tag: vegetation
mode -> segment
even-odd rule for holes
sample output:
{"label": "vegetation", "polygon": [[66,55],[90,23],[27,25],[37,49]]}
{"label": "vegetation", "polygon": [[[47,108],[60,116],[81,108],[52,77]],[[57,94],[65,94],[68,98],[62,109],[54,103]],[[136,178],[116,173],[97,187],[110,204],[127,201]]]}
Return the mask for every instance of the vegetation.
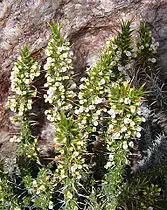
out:
{"label": "vegetation", "polygon": [[[11,90],[8,100],[7,106],[13,114],[11,120],[18,128],[18,134],[11,137],[10,141],[18,143],[18,149],[15,167],[10,171],[1,166],[0,177],[0,209],[10,210],[29,209],[36,209],[40,210],[53,209],[76,210],[80,209],[97,210],[110,210],[123,209],[128,210],[141,209],[160,209],[157,202],[160,198],[161,189],[153,178],[155,173],[149,175],[143,172],[134,172],[129,158],[138,151],[143,135],[147,118],[142,110],[153,91],[149,88],[154,86],[152,80],[146,81],[144,75],[157,75],[156,68],[157,58],[156,53],[158,45],[145,24],[141,22],[137,38],[133,37],[134,32],[131,28],[131,21],[121,23],[121,27],[116,37],[108,40],[99,60],[92,67],[87,69],[84,78],[76,75],[72,65],[73,53],[70,48],[70,44],[60,33],[61,25],[57,24],[51,26],[52,34],[45,53],[48,58],[43,68],[33,59],[26,45],[22,50],[18,59],[11,73]],[[32,131],[35,125],[33,120],[33,106],[36,102],[37,92],[34,82],[42,70],[45,74],[46,82],[44,86],[45,90],[44,99],[49,108],[45,112],[47,120],[54,125],[55,130],[54,145],[56,155],[52,162],[46,165],[42,164],[40,160],[38,144],[38,136],[33,136]],[[100,163],[100,171],[98,171]]]}

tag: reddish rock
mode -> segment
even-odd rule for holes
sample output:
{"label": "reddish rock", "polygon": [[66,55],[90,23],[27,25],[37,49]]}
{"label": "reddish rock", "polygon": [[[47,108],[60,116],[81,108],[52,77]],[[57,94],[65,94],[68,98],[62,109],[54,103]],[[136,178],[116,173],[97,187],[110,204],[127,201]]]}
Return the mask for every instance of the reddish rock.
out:
{"label": "reddish rock", "polygon": [[[166,77],[167,59],[167,6],[167,2],[164,0],[110,0],[58,0],[54,1],[50,0],[28,0],[15,0],[4,0],[0,2],[0,131],[10,131],[8,116],[7,110],[5,112],[5,105],[8,95],[10,83],[9,79],[10,71],[21,47],[26,43],[33,52],[33,56],[43,65],[45,61],[43,50],[46,46],[50,36],[50,30],[47,24],[57,20],[63,23],[63,27],[62,34],[66,34],[72,43],[75,54],[74,65],[76,72],[84,72],[86,65],[91,65],[92,61],[100,51],[108,37],[113,36],[116,32],[115,30],[119,25],[121,19],[133,19],[136,25],[138,24],[140,19],[146,20],[149,24],[157,41],[160,41],[160,48],[159,52],[162,59],[162,64],[164,67],[164,74]],[[42,138],[47,131],[45,123],[45,120],[42,120],[41,130]],[[39,113],[43,112],[45,106],[40,108]],[[49,139],[49,145],[52,140]]]}

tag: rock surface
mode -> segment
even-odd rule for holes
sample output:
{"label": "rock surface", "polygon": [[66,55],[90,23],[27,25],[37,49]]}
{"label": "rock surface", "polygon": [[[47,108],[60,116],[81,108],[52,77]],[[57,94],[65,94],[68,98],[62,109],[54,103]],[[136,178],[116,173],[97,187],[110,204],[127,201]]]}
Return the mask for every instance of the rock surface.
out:
{"label": "rock surface", "polygon": [[[56,20],[63,23],[63,28],[62,33],[68,37],[73,45],[73,49],[75,53],[74,65],[76,72],[84,72],[87,65],[91,65],[94,58],[96,58],[100,50],[104,45],[106,39],[116,33],[115,29],[117,28],[121,19],[134,19],[134,25],[138,24],[140,19],[146,20],[149,24],[153,32],[155,39],[160,42],[160,48],[159,53],[161,57],[161,62],[164,69],[164,76],[167,78],[167,26],[167,0],[55,0],[0,0],[0,136],[1,156],[6,156],[6,154],[13,150],[13,145],[9,144],[9,137],[12,129],[10,124],[9,117],[10,114],[4,108],[10,87],[10,82],[9,78],[11,69],[21,47],[26,43],[33,52],[33,56],[43,65],[45,61],[44,56],[44,49],[48,42],[50,35],[50,30],[48,24]],[[48,136],[47,131],[41,130],[41,136]],[[43,144],[47,143],[51,144],[52,142],[46,138]],[[44,111],[45,107],[44,106],[39,108],[39,113]],[[43,120],[44,124],[44,128],[46,127],[45,120]]]}

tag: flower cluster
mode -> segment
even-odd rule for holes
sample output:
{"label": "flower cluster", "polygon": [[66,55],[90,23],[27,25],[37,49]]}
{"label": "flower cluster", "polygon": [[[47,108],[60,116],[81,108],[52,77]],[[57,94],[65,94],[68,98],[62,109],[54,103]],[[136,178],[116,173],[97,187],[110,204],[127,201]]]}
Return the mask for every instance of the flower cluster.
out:
{"label": "flower cluster", "polygon": [[151,65],[154,65],[157,61],[157,48],[159,47],[159,43],[155,41],[155,40],[152,36],[152,34],[150,30],[149,32],[147,25],[145,23],[141,23],[140,26],[140,37],[138,41],[137,42],[137,55],[139,59],[142,59],[143,65],[146,61],[147,62]]}
{"label": "flower cluster", "polygon": [[76,84],[73,79],[74,74],[72,65],[72,61],[73,53],[70,49],[70,43],[64,40],[59,34],[60,26],[55,25],[51,27],[52,31],[52,38],[48,44],[48,46],[45,52],[48,57],[47,60],[46,64],[44,66],[44,70],[46,71],[46,75],[45,76],[47,80],[47,82],[44,86],[47,88],[47,92],[44,96],[45,100],[45,102],[49,102],[50,104],[54,104],[54,113],[52,113],[53,116],[55,112],[63,111],[67,112],[72,109],[73,105],[72,101],[73,102],[76,96]]}
{"label": "flower cluster", "polygon": [[[126,81],[126,69],[129,69],[129,65],[133,62],[134,56],[131,39],[130,22],[123,24],[121,32],[112,41],[108,41],[104,50],[104,52],[100,59],[100,61],[86,71],[87,75],[80,79],[77,105],[75,108],[74,114],[78,121],[78,125],[87,142],[95,132],[97,137],[106,142],[108,160],[105,166],[108,171],[105,177],[104,184],[105,194],[107,191],[107,185],[110,185],[110,189],[109,195],[112,191],[112,197],[117,194],[119,190],[113,191],[111,189],[114,189],[118,184],[122,182],[122,178],[123,168],[126,163],[126,160],[129,149],[134,147],[134,140],[141,138],[141,123],[145,121],[145,119],[140,112],[140,107],[143,95],[143,91],[132,86],[131,81]],[[111,181],[115,176],[115,182]]]}
{"label": "flower cluster", "polygon": [[[113,142],[120,140],[122,141],[121,148],[127,150],[129,146],[132,147],[133,143],[132,139],[140,138],[142,129],[140,125],[145,119],[140,112],[140,103],[143,92],[139,89],[132,88],[130,83],[126,81],[121,82],[110,82],[110,83],[106,80],[104,78],[97,82],[92,81],[92,89],[90,89],[89,80],[85,78],[84,80],[86,83],[82,87],[81,91],[78,95],[80,107],[74,111],[77,116],[79,123],[80,129],[84,130],[85,134],[92,132],[97,132],[99,136],[107,142],[108,151],[112,152],[113,148]],[[93,86],[94,83],[100,85],[98,90],[98,85]],[[107,168],[111,164],[107,163]],[[99,94],[95,93],[96,89]],[[91,92],[90,96],[87,94]],[[97,78],[94,80],[98,80]]]}
{"label": "flower cluster", "polygon": [[18,121],[22,119],[22,118],[26,113],[27,111],[32,109],[32,97],[35,97],[37,93],[36,89],[34,88],[32,83],[34,78],[40,75],[40,67],[38,63],[33,61],[35,60],[30,56],[30,55],[27,47],[24,47],[18,60],[15,64],[11,73],[10,79],[11,81],[11,94],[8,98],[7,107],[8,107],[12,110],[11,111],[15,113],[16,118],[12,119],[15,121]]}
{"label": "flower cluster", "polygon": [[44,111],[48,120],[54,123],[56,132],[56,135],[54,139],[56,153],[60,154],[54,158],[57,163],[57,168],[55,172],[57,183],[61,182],[65,186],[62,190],[64,197],[65,209],[78,209],[76,202],[76,190],[77,184],[83,175],[87,167],[84,160],[83,155],[86,149],[86,142],[84,142],[82,137],[79,132],[76,121],[72,118],[73,112],[73,108],[75,105],[76,95],[77,97],[76,90],[77,86],[74,80],[74,74],[72,64],[72,58],[73,54],[69,46],[69,42],[65,41],[60,35],[60,26],[57,24],[51,27],[52,31],[52,37],[45,52],[48,57],[47,62],[44,66],[46,73],[47,82],[44,86],[47,88],[47,92],[44,96],[45,102],[49,102],[53,107],[52,109]]}
{"label": "flower cluster", "polygon": [[[87,132],[93,132],[98,131],[100,136],[101,131],[106,132],[107,125],[109,133],[114,133],[113,138],[121,134],[117,132],[113,132],[114,128],[111,124],[108,124],[110,119],[112,120],[112,124],[115,122],[118,131],[118,123],[121,124],[115,120],[119,114],[121,117],[125,114],[120,110],[116,110],[115,102],[109,101],[113,96],[116,93],[118,97],[118,104],[120,104],[121,100],[126,107],[130,106],[131,112],[136,113],[137,109],[133,104],[133,98],[130,99],[125,97],[119,90],[121,86],[128,86],[128,83],[121,84],[122,78],[124,78],[126,68],[132,58],[131,35],[130,26],[129,22],[122,26],[123,31],[116,37],[111,41],[107,41],[106,47],[102,56],[101,57],[100,62],[93,67],[87,70],[87,77],[81,78],[80,83],[78,97],[78,106],[75,107],[74,113],[77,117],[79,121],[79,126]],[[122,133],[125,133],[126,129],[126,126],[129,127],[128,122],[125,125],[123,124],[119,126]],[[127,120],[132,121],[131,125],[134,123],[132,119],[129,119],[129,115],[127,115]],[[117,82],[111,81],[117,78]],[[125,109],[122,106],[118,109]],[[86,127],[89,129],[85,128],[85,125],[90,125]],[[136,135],[140,135],[137,132]]]}
{"label": "flower cluster", "polygon": [[16,125],[19,124],[20,128],[20,132],[19,135],[14,135],[14,136],[10,138],[10,142],[16,142],[20,144],[19,153],[21,155],[23,155],[29,157],[37,157],[37,152],[36,147],[37,139],[33,138],[31,132],[30,126],[29,112],[32,108],[32,104],[33,102],[32,98],[36,96],[37,92],[35,87],[33,86],[33,82],[34,78],[39,76],[40,74],[40,67],[38,63],[34,61],[29,52],[27,47],[25,46],[21,52],[17,62],[15,64],[10,76],[11,82],[11,93],[8,98],[7,107],[9,107],[12,112],[14,112],[14,116],[10,118],[12,122]]}

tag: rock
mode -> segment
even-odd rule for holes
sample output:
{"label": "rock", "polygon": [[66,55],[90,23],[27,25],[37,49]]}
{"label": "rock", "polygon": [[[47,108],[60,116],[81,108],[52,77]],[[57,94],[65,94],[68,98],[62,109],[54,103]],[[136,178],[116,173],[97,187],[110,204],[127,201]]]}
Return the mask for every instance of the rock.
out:
{"label": "rock", "polygon": [[[164,75],[167,76],[166,72],[167,68],[166,62],[167,54],[167,14],[167,4],[166,0],[159,0],[158,2],[155,0],[112,0],[58,0],[54,1],[50,0],[40,0],[36,1],[32,0],[26,1],[28,0],[4,0],[0,2],[0,88],[0,120],[1,124],[0,129],[1,132],[10,132],[8,114],[5,110],[5,105],[7,98],[10,85],[9,77],[11,69],[21,47],[26,43],[32,51],[35,58],[43,65],[45,61],[42,57],[43,55],[43,51],[46,46],[50,36],[50,30],[48,24],[55,20],[63,23],[63,27],[62,34],[66,34],[73,45],[73,49],[75,53],[74,65],[76,72],[84,72],[87,65],[91,65],[92,61],[96,57],[94,52],[100,52],[107,38],[115,34],[115,28],[117,28],[121,19],[127,19],[132,18],[134,21],[134,25],[137,25],[140,19],[146,20],[149,23],[154,35],[155,39],[160,42],[161,47],[159,51],[164,69]],[[43,125],[41,125],[42,129],[41,134],[41,138],[43,138]],[[0,138],[0,142],[3,141],[1,136]]]}

